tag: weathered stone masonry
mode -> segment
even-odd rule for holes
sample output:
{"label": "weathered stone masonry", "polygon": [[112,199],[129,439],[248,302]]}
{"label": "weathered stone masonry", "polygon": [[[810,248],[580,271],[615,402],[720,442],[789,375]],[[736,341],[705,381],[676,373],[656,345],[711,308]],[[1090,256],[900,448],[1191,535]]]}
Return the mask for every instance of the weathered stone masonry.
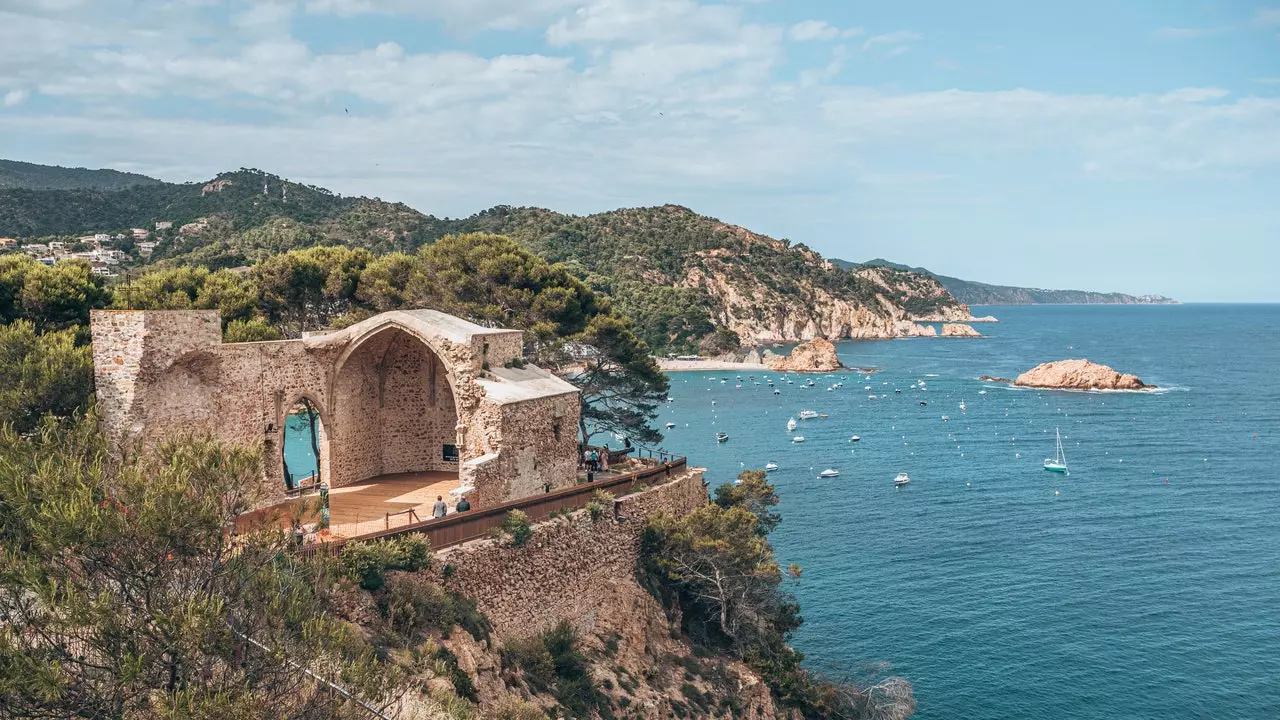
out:
{"label": "weathered stone masonry", "polygon": [[[458,471],[463,484],[473,486],[472,505],[478,508],[573,484],[576,467],[576,431],[579,410],[577,388],[538,367],[508,368],[523,353],[520,331],[485,328],[439,312],[424,310],[386,312],[339,331],[311,334],[299,340],[222,344],[217,311],[103,311],[91,313],[97,397],[104,431],[117,448],[137,442],[149,444],[172,432],[205,431],[226,442],[264,445],[264,483],[272,500],[283,497],[282,430],[287,412],[304,398],[320,412],[321,480],[337,488],[382,474],[433,470]],[[458,461],[446,460],[444,446],[457,446]]]}
{"label": "weathered stone masonry", "polygon": [[564,619],[588,631],[597,610],[611,599],[616,581],[634,578],[638,562],[640,537],[648,518],[660,512],[682,517],[709,502],[702,471],[694,469],[669,482],[620,498],[619,512],[626,520],[616,520],[610,508],[603,517],[593,520],[584,509],[568,517],[539,523],[527,545],[513,548],[500,541],[480,540],[440,551],[434,570],[441,573],[446,565],[452,567],[445,582],[454,590],[476,601],[501,636],[527,636],[549,628]]}

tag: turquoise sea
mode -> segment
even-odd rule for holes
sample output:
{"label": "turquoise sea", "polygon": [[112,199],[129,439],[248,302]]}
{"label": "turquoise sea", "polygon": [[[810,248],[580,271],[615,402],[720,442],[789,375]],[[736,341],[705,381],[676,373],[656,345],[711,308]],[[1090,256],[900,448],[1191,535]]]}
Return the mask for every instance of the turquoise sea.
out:
{"label": "turquoise sea", "polygon": [[[885,661],[914,684],[920,720],[964,718],[1080,719],[1280,718],[1280,385],[1280,306],[1185,305],[974,308],[1003,322],[978,326],[985,340],[931,339],[845,343],[838,348],[846,365],[879,368],[869,381],[854,373],[815,376],[816,388],[782,383],[780,396],[736,373],[672,373],[672,401],[657,420],[676,422],[663,446],[707,468],[714,484],[774,460],[784,522],[772,536],[781,562],[803,566],[803,577],[790,585],[802,604],[805,623],[794,639],[813,668],[844,674],[868,661]],[[979,375],[1013,376],[1044,361],[1085,356],[1165,388],[1154,394],[1041,392],[978,382]],[[1067,477],[1045,472],[1041,461],[1053,455],[1055,427],[1060,428],[1071,470]],[[789,433],[784,425],[803,408],[828,414]],[[900,471],[910,472],[911,485],[895,490],[891,479]],[[841,470],[836,479],[816,479],[827,466]],[[716,444],[715,432],[729,432],[730,441]]]}

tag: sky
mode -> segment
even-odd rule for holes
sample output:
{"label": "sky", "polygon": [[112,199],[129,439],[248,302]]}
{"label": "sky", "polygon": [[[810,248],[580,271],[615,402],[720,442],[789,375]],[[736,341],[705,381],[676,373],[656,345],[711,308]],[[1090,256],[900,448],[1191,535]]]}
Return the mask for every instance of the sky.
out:
{"label": "sky", "polygon": [[253,167],[341,192],[401,201],[435,216],[464,217],[497,204],[541,206],[577,214],[669,202],[854,262],[881,257],[972,280],[1031,286],[1165,294],[1186,301],[1280,301],[1280,1],[1186,0],[969,0],[333,0],[0,0],[0,158],[135,171],[172,181],[203,181],[222,171]]}

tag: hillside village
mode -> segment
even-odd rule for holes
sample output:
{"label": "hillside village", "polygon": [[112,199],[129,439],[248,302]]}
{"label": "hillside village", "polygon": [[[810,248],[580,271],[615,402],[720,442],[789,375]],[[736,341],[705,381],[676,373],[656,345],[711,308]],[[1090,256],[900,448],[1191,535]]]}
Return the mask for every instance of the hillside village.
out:
{"label": "hillside village", "polygon": [[197,235],[208,227],[208,219],[202,218],[175,228],[172,221],[157,222],[153,229],[131,228],[126,232],[99,232],[79,236],[48,238],[40,238],[35,241],[0,236],[0,254],[22,252],[49,266],[70,261],[83,261],[90,265],[92,274],[109,279],[118,278],[127,267],[144,263],[164,240],[177,236],[184,237]]}

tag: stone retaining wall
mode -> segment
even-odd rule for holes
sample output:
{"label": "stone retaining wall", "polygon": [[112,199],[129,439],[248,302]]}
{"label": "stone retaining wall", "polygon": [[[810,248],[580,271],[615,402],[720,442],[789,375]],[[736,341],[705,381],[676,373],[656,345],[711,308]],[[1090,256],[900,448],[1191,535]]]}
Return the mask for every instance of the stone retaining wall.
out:
{"label": "stone retaining wall", "polygon": [[535,525],[533,536],[523,547],[512,547],[506,541],[481,540],[440,551],[435,568],[441,572],[446,565],[452,568],[445,583],[452,589],[474,599],[493,624],[497,635],[519,637],[535,634],[565,619],[589,631],[596,613],[613,591],[613,581],[634,578],[639,555],[639,540],[648,517],[661,512],[683,516],[709,502],[700,470],[689,470],[675,480],[620,498],[619,512],[626,520],[615,520],[611,509],[594,521],[586,510]]}

